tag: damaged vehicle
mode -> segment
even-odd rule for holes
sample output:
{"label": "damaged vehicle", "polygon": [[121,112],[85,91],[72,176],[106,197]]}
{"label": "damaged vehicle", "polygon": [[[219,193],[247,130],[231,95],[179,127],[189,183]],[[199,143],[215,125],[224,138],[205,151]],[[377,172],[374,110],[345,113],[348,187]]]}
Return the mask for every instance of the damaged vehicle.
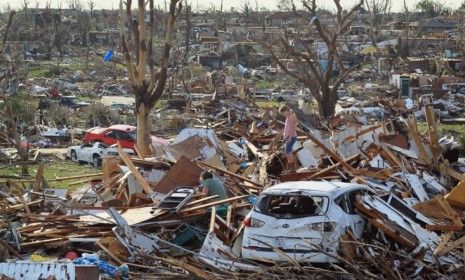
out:
{"label": "damaged vehicle", "polygon": [[[87,130],[82,142],[87,143],[97,141],[102,142],[108,145],[112,145],[117,143],[119,141],[124,148],[133,149],[136,141],[137,130],[136,127],[127,125],[113,125],[107,128],[99,127],[95,127]],[[151,135],[152,144],[154,147],[165,146],[169,145],[169,142],[163,139]]]}
{"label": "damaged vehicle", "polygon": [[[115,145],[109,146],[103,143],[99,142],[93,142],[86,144],[68,147],[67,152],[67,157],[71,159],[72,161],[80,163],[89,163],[96,167],[100,166],[102,162],[102,156],[107,155],[117,155],[118,153]],[[123,148],[124,152],[130,155],[135,155],[134,151],[131,149]]]}
{"label": "damaged vehicle", "polygon": [[[300,262],[323,263],[338,262],[333,256],[338,256],[339,242],[340,238],[350,229],[358,239],[365,229],[366,220],[355,212],[355,201],[358,196],[373,192],[369,187],[362,185],[349,183],[318,181],[309,181],[307,182],[289,182],[278,184],[263,191],[253,208],[244,221],[245,228],[242,245],[242,257],[246,259],[280,261],[288,261],[292,259]],[[278,253],[275,249],[279,250],[283,253]]]}

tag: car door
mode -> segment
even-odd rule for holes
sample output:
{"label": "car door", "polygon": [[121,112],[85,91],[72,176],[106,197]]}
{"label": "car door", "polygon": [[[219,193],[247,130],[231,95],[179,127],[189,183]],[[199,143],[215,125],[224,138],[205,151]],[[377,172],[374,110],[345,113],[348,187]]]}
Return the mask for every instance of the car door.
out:
{"label": "car door", "polygon": [[348,222],[345,224],[351,228],[356,237],[361,237],[365,228],[366,223],[364,218],[357,213],[355,206],[357,200],[357,196],[366,193],[366,190],[362,189],[355,189],[346,192],[342,194],[335,199],[336,204],[339,206],[343,213],[342,214],[347,216],[345,220]]}
{"label": "car door", "polygon": [[114,144],[119,140],[120,136],[119,137],[120,131],[114,130],[108,130],[110,131],[106,132],[104,137],[103,138],[103,142],[108,145],[110,145]]}
{"label": "car door", "polygon": [[124,148],[133,148],[134,144],[134,140],[130,133],[125,131],[121,131],[120,134],[120,138],[119,140],[121,144]]}
{"label": "car door", "polygon": [[80,149],[78,149],[77,154],[78,161],[82,161],[89,162],[89,155],[91,152],[93,145],[93,143],[87,143],[89,144],[84,144],[80,146]]}

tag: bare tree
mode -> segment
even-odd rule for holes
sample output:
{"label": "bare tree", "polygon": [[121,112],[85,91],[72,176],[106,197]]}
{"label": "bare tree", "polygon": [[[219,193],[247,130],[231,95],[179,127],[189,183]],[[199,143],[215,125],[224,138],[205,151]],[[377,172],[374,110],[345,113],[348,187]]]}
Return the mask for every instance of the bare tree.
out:
{"label": "bare tree", "polygon": [[[144,0],[138,0],[137,16],[134,20],[131,8],[132,0],[128,0],[124,3],[120,0],[120,39],[124,58],[127,69],[132,91],[135,96],[136,105],[135,112],[137,120],[137,145],[142,156],[150,154],[151,133],[151,126],[149,114],[162,95],[164,90],[168,75],[168,71],[171,48],[174,40],[174,27],[177,14],[177,5],[180,12],[182,6],[180,0],[170,0],[168,15],[168,20],[164,45],[163,56],[159,64],[159,67],[155,68],[153,47],[155,18],[150,15],[149,31],[148,33],[145,18],[146,9]],[[127,32],[132,33],[134,47],[131,51],[128,41]],[[153,15],[153,0],[149,0],[151,13]],[[128,29],[126,32],[125,24],[125,20],[129,20]],[[149,35],[147,43],[147,32]]]}
{"label": "bare tree", "polygon": [[188,5],[186,0],[185,14],[186,12],[186,22],[185,41],[185,45],[184,58],[183,65],[187,65],[188,58],[190,47],[191,27],[192,29],[191,18],[191,5]]}
{"label": "bare tree", "polygon": [[380,27],[384,24],[386,16],[390,13],[392,5],[391,0],[368,0],[365,2],[365,6],[370,16],[369,20],[370,26],[370,35],[371,41],[373,46],[376,46],[379,36]]}
{"label": "bare tree", "polygon": [[89,12],[90,10],[90,15],[91,19],[93,17],[93,13],[95,8],[95,2],[91,0],[88,2]]}
{"label": "bare tree", "polygon": [[241,5],[241,11],[244,15],[245,17],[245,25],[247,28],[251,20],[253,10],[251,4],[249,0],[244,0]]}
{"label": "bare tree", "polygon": [[13,18],[16,12],[13,10],[12,9],[9,13],[9,16],[6,25],[0,29],[5,29],[5,33],[4,33],[0,48],[0,55],[3,56],[3,53],[4,49],[9,33],[11,26],[12,26]]}
{"label": "bare tree", "polygon": [[291,11],[294,4],[293,0],[277,0],[277,6],[278,10],[283,11]]}
{"label": "bare tree", "polygon": [[[304,51],[301,50],[284,37],[282,37],[273,45],[265,45],[275,62],[289,75],[306,86],[318,104],[320,116],[325,117],[334,116],[337,99],[337,91],[340,86],[349,75],[358,65],[347,68],[342,65],[339,57],[342,51],[338,40],[346,34],[351,24],[355,19],[355,13],[363,4],[363,0],[359,0],[357,4],[347,11],[343,9],[339,0],[332,0],[336,6],[336,11],[334,15],[334,26],[324,25],[318,17],[317,12],[318,7],[315,0],[303,0],[302,3],[305,9],[311,14],[309,18],[307,14],[296,11],[295,5],[293,9],[298,18],[305,22],[305,25],[310,27],[314,26],[316,30],[314,35],[327,49],[323,52],[317,48],[317,42],[309,42],[304,39],[305,35],[301,32],[294,36],[294,41],[303,46]],[[298,68],[297,71],[291,71],[281,59],[287,57],[293,59]],[[320,61],[324,61],[325,67],[320,64]],[[339,67],[336,75],[336,63]],[[285,57],[278,54],[285,54]],[[307,35],[313,31],[311,29]]]}
{"label": "bare tree", "polygon": [[[3,108],[0,109],[0,123],[4,124],[0,131],[0,136],[16,148],[21,159],[22,175],[26,176],[29,174],[28,169],[28,156],[27,149],[21,145],[21,119],[25,120],[29,120],[33,119],[30,114],[34,112],[24,104],[27,103],[20,98],[8,98],[0,91],[0,98],[3,102]],[[15,12],[14,10],[10,11],[0,48],[0,57],[7,62],[5,73],[0,78],[0,85],[12,77],[16,75],[21,64],[20,59],[19,51],[10,55],[11,59],[6,59],[4,55],[4,48],[12,23]]]}

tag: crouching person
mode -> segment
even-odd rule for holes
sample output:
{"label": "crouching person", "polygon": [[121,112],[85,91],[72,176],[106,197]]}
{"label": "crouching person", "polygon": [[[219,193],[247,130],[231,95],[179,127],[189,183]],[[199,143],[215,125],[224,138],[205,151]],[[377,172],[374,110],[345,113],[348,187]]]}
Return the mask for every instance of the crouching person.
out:
{"label": "crouching person", "polygon": [[[222,200],[228,198],[224,185],[221,180],[215,177],[211,171],[204,171],[201,175],[200,179],[202,188],[201,192],[207,196],[211,196],[218,195],[218,197],[214,200]],[[222,204],[217,206],[217,213],[221,216],[225,216],[227,212],[227,204]]]}

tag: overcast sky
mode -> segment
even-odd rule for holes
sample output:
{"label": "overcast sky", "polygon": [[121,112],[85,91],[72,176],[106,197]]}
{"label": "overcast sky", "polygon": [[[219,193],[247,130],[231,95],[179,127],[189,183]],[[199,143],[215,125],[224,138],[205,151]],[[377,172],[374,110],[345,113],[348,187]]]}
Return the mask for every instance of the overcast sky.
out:
{"label": "overcast sky", "polygon": [[[37,3],[40,7],[44,7],[48,1],[50,2],[52,7],[56,7],[61,2],[62,7],[66,7],[70,0],[28,0],[30,7],[35,7]],[[110,9],[118,7],[119,0],[93,0],[97,9]],[[212,5],[219,6],[221,0],[188,0],[192,5],[194,9],[197,5],[201,8],[207,8]],[[278,0],[247,0],[254,6],[257,1],[260,8],[261,7],[266,7],[269,9],[275,9]],[[18,8],[22,6],[25,0],[0,0],[0,7],[6,3],[9,3],[12,8]],[[237,7],[245,0],[224,0],[224,8],[228,9],[231,7]],[[442,0],[443,3],[452,8],[458,8],[463,0]],[[392,0],[393,11],[398,11],[402,9],[403,4],[403,0]],[[358,0],[341,0],[342,5],[345,7],[349,7]],[[329,0],[318,0],[316,1],[326,8],[330,8],[332,7],[326,3],[333,3]],[[408,0],[407,2],[410,7],[413,7],[420,0]],[[155,2],[163,6],[165,0],[155,0]],[[81,3],[88,3],[90,0],[80,0]],[[296,0],[295,3],[300,2],[300,0]],[[137,3],[137,0],[132,1]]]}

